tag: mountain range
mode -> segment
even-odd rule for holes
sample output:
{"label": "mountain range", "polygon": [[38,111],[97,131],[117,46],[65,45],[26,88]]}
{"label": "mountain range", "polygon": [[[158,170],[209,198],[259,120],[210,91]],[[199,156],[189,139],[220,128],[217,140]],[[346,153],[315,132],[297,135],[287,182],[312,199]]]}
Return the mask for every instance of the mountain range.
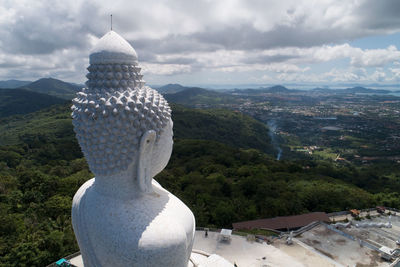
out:
{"label": "mountain range", "polygon": [[[340,89],[317,88],[309,90],[305,90],[289,89],[280,85],[253,89],[212,90],[196,87],[186,87],[179,84],[167,84],[156,89],[170,102],[191,107],[213,107],[220,105],[237,103],[240,99],[241,95],[256,96],[260,94],[292,94],[303,93],[312,94],[316,93],[331,94],[390,94],[392,91],[380,89],[369,89],[361,86],[350,88]],[[83,86],[66,82],[52,78],[43,78],[33,82],[14,80],[0,81],[0,86],[8,86],[14,89],[0,89],[0,117],[8,116],[11,114],[26,114],[52,105],[61,103],[66,100],[71,100]],[[14,86],[22,85],[19,87]]]}
{"label": "mountain range", "polygon": [[170,102],[184,105],[193,106],[202,106],[206,107],[211,105],[220,104],[224,104],[233,103],[237,101],[235,96],[233,96],[230,94],[214,91],[196,87],[190,87],[175,93],[168,94],[164,94],[164,97]]}
{"label": "mountain range", "polygon": [[77,84],[65,82],[64,81],[52,78],[41,78],[41,79],[31,82],[32,81],[12,80],[0,81],[0,88],[7,89],[22,89],[35,92],[54,96],[65,99],[72,99],[76,94],[84,85]]}
{"label": "mountain range", "polygon": [[[382,89],[372,89],[359,86],[344,89],[326,88],[315,88],[310,90],[290,89],[282,85],[278,85],[267,87],[240,89],[230,89],[220,90],[206,89],[198,87],[189,87],[178,84],[169,84],[159,87],[155,87],[157,91],[164,95],[170,95],[177,94],[174,96],[167,96],[171,99],[179,101],[185,97],[192,97],[201,95],[205,95],[205,97],[220,97],[235,94],[256,95],[262,93],[274,93],[278,94],[283,93],[316,92],[320,93],[351,94],[387,94],[393,92],[393,91]],[[19,80],[12,80],[0,81],[0,88],[18,88],[46,94],[66,99],[72,99],[75,95],[84,85],[65,82],[64,81],[52,78],[42,78],[34,82]],[[185,91],[187,92],[180,94],[179,93]]]}
{"label": "mountain range", "polygon": [[290,89],[280,85],[275,85],[277,86],[268,87],[264,87],[255,89],[251,88],[245,89],[234,89],[227,92],[230,92],[236,94],[242,94],[251,95],[263,93],[290,93],[299,92],[302,90]]}
{"label": "mountain range", "polygon": [[32,91],[21,89],[15,88],[17,89],[0,89],[0,118],[18,114],[25,114],[37,111],[55,104],[61,104],[67,101],[64,99],[60,98],[46,94],[39,93]]}
{"label": "mountain range", "polygon": [[4,81],[0,81],[0,88],[16,88],[24,86],[28,84],[32,83],[32,81],[12,80],[6,80]]}
{"label": "mountain range", "polygon": [[50,95],[66,99],[72,99],[81,88],[81,86],[74,84],[65,82],[57,79],[51,78],[43,78],[38,80],[20,87],[22,89],[33,91]]}
{"label": "mountain range", "polygon": [[178,84],[168,84],[155,89],[162,94],[167,94],[176,93],[184,90],[188,88]]}

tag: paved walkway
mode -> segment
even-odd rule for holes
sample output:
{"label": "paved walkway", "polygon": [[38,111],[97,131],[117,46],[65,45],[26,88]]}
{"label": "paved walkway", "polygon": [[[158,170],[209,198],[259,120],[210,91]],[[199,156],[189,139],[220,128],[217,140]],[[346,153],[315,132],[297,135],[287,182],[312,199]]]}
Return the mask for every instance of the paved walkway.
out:
{"label": "paved walkway", "polygon": [[[218,240],[219,233],[213,232],[209,232],[208,237],[205,237],[203,231],[196,231],[194,249],[198,249],[211,254],[217,254],[224,258],[232,263],[236,263],[238,267],[280,266],[285,267],[289,266],[294,267],[303,267],[308,266],[301,263],[297,260],[274,246],[263,243],[251,242],[247,241],[245,237],[234,235],[233,234],[230,242],[222,242]],[[323,264],[318,266],[324,266]]]}

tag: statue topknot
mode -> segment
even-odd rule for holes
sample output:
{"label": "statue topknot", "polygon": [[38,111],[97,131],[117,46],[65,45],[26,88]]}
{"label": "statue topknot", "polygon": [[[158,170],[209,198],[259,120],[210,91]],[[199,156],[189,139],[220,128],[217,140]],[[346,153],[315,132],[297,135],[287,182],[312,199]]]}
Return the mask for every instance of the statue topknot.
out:
{"label": "statue topknot", "polygon": [[[96,47],[91,55],[88,70],[86,86],[73,100],[72,113],[74,129],[79,143],[90,167],[91,171],[97,175],[112,175],[127,169],[129,165],[135,158],[141,135],[149,130],[154,130],[158,136],[171,118],[171,111],[166,101],[157,91],[146,86],[142,79],[141,70],[138,66],[136,53],[130,45],[131,50],[126,49],[128,54],[123,57],[110,52],[110,45],[108,40],[107,54],[101,51],[101,43]],[[113,59],[111,64],[109,58]]]}

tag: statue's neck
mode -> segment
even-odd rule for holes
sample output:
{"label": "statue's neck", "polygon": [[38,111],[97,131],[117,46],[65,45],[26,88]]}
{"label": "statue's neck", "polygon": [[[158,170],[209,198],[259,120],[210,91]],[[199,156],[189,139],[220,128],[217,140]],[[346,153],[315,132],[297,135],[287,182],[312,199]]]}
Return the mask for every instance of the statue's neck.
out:
{"label": "statue's neck", "polygon": [[114,175],[106,176],[96,176],[94,183],[94,188],[97,192],[101,194],[112,198],[125,199],[130,199],[139,197],[142,193],[141,192],[137,180],[136,165],[132,163],[127,170]]}

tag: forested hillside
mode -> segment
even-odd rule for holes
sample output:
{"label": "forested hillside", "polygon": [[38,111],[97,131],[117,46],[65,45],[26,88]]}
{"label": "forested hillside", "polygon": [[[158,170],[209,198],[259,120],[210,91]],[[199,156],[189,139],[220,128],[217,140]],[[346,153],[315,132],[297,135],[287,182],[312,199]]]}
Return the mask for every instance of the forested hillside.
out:
{"label": "forested hillside", "polygon": [[[350,167],[337,167],[329,163],[276,161],[260,150],[268,150],[268,139],[263,138],[267,130],[263,125],[243,115],[227,111],[210,110],[206,111],[188,109],[172,105],[175,134],[175,142],[172,157],[167,168],[155,178],[166,188],[182,199],[194,212],[198,226],[230,227],[231,222],[280,215],[297,214],[312,211],[337,211],[352,208],[367,208],[378,204],[400,208],[400,183],[398,177],[386,177],[387,167],[374,166],[358,169]],[[68,104],[55,106],[32,114],[3,118],[0,122],[0,221],[0,265],[43,266],[78,250],[71,226],[70,212],[73,195],[83,182],[92,177],[73,134]],[[205,138],[217,140],[200,140]]]}
{"label": "forested hillside", "polygon": [[55,96],[60,98],[67,99],[72,99],[81,88],[81,86],[74,84],[68,83],[57,79],[51,78],[43,78],[38,80],[31,83],[25,85],[20,88],[24,89],[29,90],[36,92]]}
{"label": "forested hillside", "polygon": [[31,83],[31,81],[13,80],[3,80],[5,81],[0,81],[0,88],[16,88],[21,87],[27,84]]}
{"label": "forested hillside", "polygon": [[[224,110],[206,110],[191,109],[176,105],[172,105],[172,118],[174,122],[174,137],[179,139],[183,138],[213,140],[221,142],[231,146],[247,148],[255,148],[267,152],[271,151],[268,129],[264,124],[248,116],[230,111]],[[72,128],[70,113],[70,104],[66,103],[23,116],[11,116],[6,118],[0,119],[0,130],[3,134],[0,137],[0,145],[18,144],[28,142],[27,139],[37,139],[50,140],[63,137],[71,139],[68,141],[76,143]]]}
{"label": "forested hillside", "polygon": [[232,146],[243,148],[255,148],[268,153],[274,153],[267,126],[250,117],[239,112],[235,112],[228,110],[219,109],[217,110],[213,109],[209,110],[191,109],[178,105],[172,105],[172,115],[174,123],[174,137],[181,139],[191,139],[214,140]]}
{"label": "forested hillside", "polygon": [[51,106],[51,105],[65,103],[66,100],[45,94],[30,91],[21,89],[0,89],[0,118],[12,115],[21,114],[25,114],[33,112]]}
{"label": "forested hillside", "polygon": [[201,88],[194,87],[192,88],[187,88],[181,91],[174,93],[169,94],[165,94],[164,97],[170,102],[192,107],[197,106],[211,107],[214,105],[228,104],[237,103],[237,98],[229,94],[208,90]]}

